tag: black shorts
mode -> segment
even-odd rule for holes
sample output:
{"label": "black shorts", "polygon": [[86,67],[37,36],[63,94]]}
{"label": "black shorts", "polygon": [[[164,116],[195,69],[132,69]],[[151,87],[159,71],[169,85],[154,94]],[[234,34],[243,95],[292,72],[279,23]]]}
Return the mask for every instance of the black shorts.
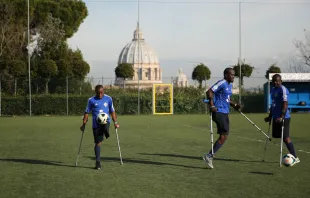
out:
{"label": "black shorts", "polygon": [[93,128],[94,143],[99,143],[103,141],[105,135],[106,139],[109,138],[110,134],[109,133],[110,123],[106,123],[108,124],[102,125],[101,126],[97,128]]}
{"label": "black shorts", "polygon": [[[281,138],[282,132],[282,125],[280,123],[276,123],[275,120],[276,119],[273,119],[272,126],[272,137],[275,138]],[[284,120],[284,124],[283,139],[288,138],[289,136],[290,119],[291,118],[285,118]]]}
{"label": "black shorts", "polygon": [[228,135],[229,133],[229,119],[228,114],[217,112],[216,113],[212,112],[212,120],[216,123],[217,127],[217,133],[223,135]]}

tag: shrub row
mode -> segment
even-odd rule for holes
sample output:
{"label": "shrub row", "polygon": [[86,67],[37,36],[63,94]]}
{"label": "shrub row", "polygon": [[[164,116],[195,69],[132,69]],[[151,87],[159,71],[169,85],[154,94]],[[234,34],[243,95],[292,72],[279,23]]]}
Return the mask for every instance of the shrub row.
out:
{"label": "shrub row", "polygon": [[[32,115],[67,115],[67,99],[66,95],[32,95]],[[203,95],[179,94],[174,97],[174,114],[199,114],[206,113],[206,106],[203,102]],[[6,96],[1,98],[1,105],[2,115],[29,115],[29,98],[21,96],[11,97],[13,96]],[[119,115],[137,114],[138,110],[138,98],[137,94],[122,93],[124,94],[119,93],[114,95],[108,94],[112,96],[114,103],[114,107]],[[243,112],[248,113],[259,113],[264,112],[264,95],[245,95],[247,96],[242,96]],[[89,96],[73,95],[69,95],[68,100],[68,111],[69,115],[82,115],[86,106]],[[152,114],[152,94],[140,94],[140,114]],[[168,110],[170,104],[165,100],[157,101],[157,112],[164,112]],[[238,102],[238,96],[234,95],[232,99]]]}

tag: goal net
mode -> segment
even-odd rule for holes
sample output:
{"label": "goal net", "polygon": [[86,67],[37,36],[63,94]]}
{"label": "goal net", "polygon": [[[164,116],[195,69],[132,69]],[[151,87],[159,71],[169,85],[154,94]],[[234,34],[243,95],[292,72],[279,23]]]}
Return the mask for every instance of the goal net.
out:
{"label": "goal net", "polygon": [[171,84],[153,84],[153,98],[152,102],[153,108],[153,114],[156,115],[172,115],[173,113],[173,85]]}

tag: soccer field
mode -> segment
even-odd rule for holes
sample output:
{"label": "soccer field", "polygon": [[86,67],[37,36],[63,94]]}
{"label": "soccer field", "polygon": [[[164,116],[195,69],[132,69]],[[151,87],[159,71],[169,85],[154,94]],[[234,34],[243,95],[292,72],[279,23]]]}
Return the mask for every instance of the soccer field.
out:
{"label": "soccer field", "polygon": [[[22,117],[0,118],[0,197],[21,197],[25,198],[44,197],[106,197],[243,197],[291,197],[298,198],[309,197],[310,191],[310,176],[308,172],[310,167],[310,145],[309,126],[310,114],[293,114],[291,124],[291,135],[296,151],[301,163],[289,168],[285,167],[279,168],[280,139],[273,139],[274,144],[269,144],[266,162],[262,162],[265,141],[264,136],[243,117],[238,114],[230,114],[231,130],[229,138],[223,147],[219,150],[213,163],[216,168],[208,169],[201,156],[210,149],[210,119],[208,115],[141,116],[119,116],[118,120],[121,126],[118,130],[124,165],[120,166],[119,155],[115,133],[111,126],[111,137],[105,141],[101,151],[103,170],[93,170],[94,164],[93,138],[90,121],[86,128],[78,167],[74,167],[81,134],[79,128],[82,121],[80,117]],[[266,114],[247,114],[255,123],[267,133],[269,124],[264,123],[263,119]],[[283,154],[288,153],[284,144]]]}

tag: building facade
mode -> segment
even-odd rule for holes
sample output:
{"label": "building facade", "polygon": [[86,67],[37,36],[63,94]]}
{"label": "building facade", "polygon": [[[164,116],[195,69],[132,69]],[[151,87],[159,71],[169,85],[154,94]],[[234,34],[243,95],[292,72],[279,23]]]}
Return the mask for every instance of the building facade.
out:
{"label": "building facade", "polygon": [[131,87],[138,88],[136,87],[145,88],[151,87],[155,83],[162,83],[162,72],[157,55],[145,41],[143,33],[139,27],[139,24],[137,24],[137,28],[134,32],[132,41],[125,46],[120,53],[118,61],[118,65],[124,63],[132,64],[134,69],[134,74],[133,78],[129,79],[117,78],[116,76],[115,83],[116,86],[125,87]]}

